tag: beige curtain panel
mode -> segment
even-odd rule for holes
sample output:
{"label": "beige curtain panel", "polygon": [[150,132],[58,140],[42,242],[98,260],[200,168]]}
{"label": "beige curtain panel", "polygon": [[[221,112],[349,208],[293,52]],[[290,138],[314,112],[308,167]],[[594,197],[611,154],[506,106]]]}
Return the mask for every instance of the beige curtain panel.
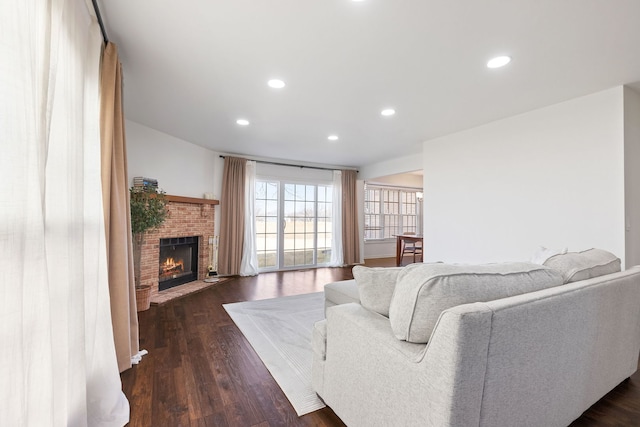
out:
{"label": "beige curtain panel", "polygon": [[108,43],[103,52],[101,76],[101,170],[108,264],[108,273],[112,321],[117,359],[120,372],[132,367],[131,358],[139,352],[138,321],[136,307],[131,233],[125,132],[122,102],[122,73],[116,44]]}
{"label": "beige curtain panel", "polygon": [[343,253],[345,265],[352,265],[360,262],[360,241],[358,225],[357,194],[357,171],[353,170],[342,170],[342,202],[343,206],[342,217],[343,241]]}
{"label": "beige curtain panel", "polygon": [[244,240],[245,206],[245,200],[246,159],[226,156],[224,163],[222,194],[220,204],[220,237],[219,246],[223,250],[219,251],[218,270],[221,275],[238,275],[240,272]]}

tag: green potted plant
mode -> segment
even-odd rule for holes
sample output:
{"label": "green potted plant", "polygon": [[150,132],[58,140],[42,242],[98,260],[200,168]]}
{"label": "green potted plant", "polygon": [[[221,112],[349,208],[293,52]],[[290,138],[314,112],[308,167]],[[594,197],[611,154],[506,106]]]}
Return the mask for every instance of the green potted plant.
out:
{"label": "green potted plant", "polygon": [[130,187],[130,196],[131,226],[133,237],[134,274],[138,311],[142,311],[149,308],[151,287],[148,285],[141,285],[140,271],[142,243],[144,233],[160,226],[165,220],[168,214],[166,207],[166,198],[164,192],[153,187],[147,186],[143,187]]}

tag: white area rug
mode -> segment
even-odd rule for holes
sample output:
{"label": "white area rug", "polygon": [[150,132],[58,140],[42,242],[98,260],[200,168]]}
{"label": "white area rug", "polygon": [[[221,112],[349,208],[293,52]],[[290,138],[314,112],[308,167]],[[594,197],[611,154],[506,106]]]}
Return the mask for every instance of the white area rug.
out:
{"label": "white area rug", "polygon": [[311,385],[312,355],[311,343],[312,329],[315,322],[324,319],[324,296],[322,292],[263,300],[243,302],[222,305],[245,336],[291,403],[296,412],[300,416],[325,407],[324,403],[318,398]]}

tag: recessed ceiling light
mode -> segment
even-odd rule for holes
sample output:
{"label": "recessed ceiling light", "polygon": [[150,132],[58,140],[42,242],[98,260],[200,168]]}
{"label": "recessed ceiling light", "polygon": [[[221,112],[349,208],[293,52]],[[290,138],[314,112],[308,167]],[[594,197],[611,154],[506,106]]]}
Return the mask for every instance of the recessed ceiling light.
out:
{"label": "recessed ceiling light", "polygon": [[268,85],[273,88],[277,88],[277,89],[285,87],[285,85],[284,81],[277,79],[272,79],[268,81]]}
{"label": "recessed ceiling light", "polygon": [[340,138],[336,135],[329,135],[327,139],[331,141],[336,141]]}
{"label": "recessed ceiling light", "polygon": [[487,67],[490,68],[498,68],[502,67],[506,65],[511,61],[511,57],[507,56],[499,56],[494,58],[493,58],[487,62]]}
{"label": "recessed ceiling light", "polygon": [[381,115],[386,116],[391,116],[395,114],[397,112],[393,109],[389,108],[381,111]]}
{"label": "recessed ceiling light", "polygon": [[238,119],[236,122],[238,125],[245,126],[249,125],[251,123],[248,120],[244,119]]}

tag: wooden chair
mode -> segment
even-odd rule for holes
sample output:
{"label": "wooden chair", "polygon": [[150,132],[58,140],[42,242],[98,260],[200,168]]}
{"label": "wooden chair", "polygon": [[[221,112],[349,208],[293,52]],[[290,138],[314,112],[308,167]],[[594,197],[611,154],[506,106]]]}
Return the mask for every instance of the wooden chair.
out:
{"label": "wooden chair", "polygon": [[[416,255],[422,261],[422,256],[423,252],[422,247],[422,243],[418,241],[408,243],[403,240],[402,243],[402,258],[404,258],[405,254],[411,254],[413,258],[413,263],[417,262],[416,261]],[[405,235],[415,235],[415,232],[406,232]]]}

